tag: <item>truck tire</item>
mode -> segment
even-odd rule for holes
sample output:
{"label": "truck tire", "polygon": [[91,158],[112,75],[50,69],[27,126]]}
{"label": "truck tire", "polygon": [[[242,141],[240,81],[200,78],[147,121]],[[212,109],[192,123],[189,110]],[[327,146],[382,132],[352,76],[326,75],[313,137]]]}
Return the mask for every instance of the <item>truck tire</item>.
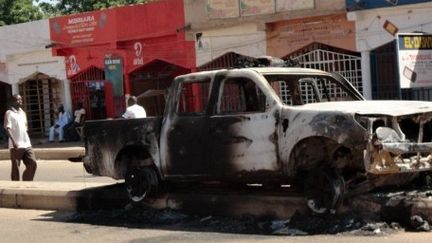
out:
{"label": "truck tire", "polygon": [[304,191],[307,202],[307,207],[315,214],[334,214],[338,208],[342,203],[345,190],[345,183],[343,177],[338,174],[338,173],[330,171],[314,171],[310,172],[306,178],[304,185]]}
{"label": "truck tire", "polygon": [[158,185],[158,178],[155,170],[151,167],[136,167],[138,168],[133,168],[129,170],[126,174],[125,181],[127,191],[129,199],[134,202],[141,202],[152,193],[156,192]]}

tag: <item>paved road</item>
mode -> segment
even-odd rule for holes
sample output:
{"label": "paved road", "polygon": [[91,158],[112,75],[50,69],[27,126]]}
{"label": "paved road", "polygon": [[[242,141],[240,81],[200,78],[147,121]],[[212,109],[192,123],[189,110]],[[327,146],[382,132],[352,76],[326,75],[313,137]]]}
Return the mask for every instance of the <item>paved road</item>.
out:
{"label": "paved road", "polygon": [[[96,177],[87,173],[84,169],[81,163],[73,163],[66,160],[38,160],[38,168],[35,177],[34,181],[48,181],[71,182],[116,182],[112,179],[107,177]],[[0,180],[10,180],[10,169],[11,165],[9,160],[0,160]],[[22,163],[21,165],[21,174],[25,167]]]}
{"label": "paved road", "polygon": [[122,226],[113,226],[104,222],[99,224],[96,218],[91,224],[79,221],[79,214],[65,212],[61,212],[34,210],[26,210],[6,209],[0,208],[0,228],[1,242],[30,242],[34,243],[43,242],[118,242],[210,242],[236,242],[240,243],[245,242],[282,242],[286,243],[293,242],[303,243],[316,242],[321,242],[342,243],[346,242],[355,243],[379,243],[383,242],[402,243],[415,243],[430,242],[432,233],[404,233],[404,232],[381,236],[360,236],[328,235],[302,236],[298,237],[288,236],[272,236],[248,234],[234,234],[215,232],[203,232],[190,230],[174,229],[165,229],[161,228],[156,225],[151,227],[138,227],[130,228]]}

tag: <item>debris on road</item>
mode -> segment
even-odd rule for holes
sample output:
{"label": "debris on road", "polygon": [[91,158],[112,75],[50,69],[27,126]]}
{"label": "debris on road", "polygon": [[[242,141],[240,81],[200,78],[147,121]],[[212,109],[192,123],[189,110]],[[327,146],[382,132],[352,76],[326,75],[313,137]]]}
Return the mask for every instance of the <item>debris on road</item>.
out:
{"label": "debris on road", "polygon": [[[402,227],[398,222],[385,222],[378,217],[372,218],[367,215],[363,215],[359,212],[349,212],[339,215],[334,215],[331,217],[324,217],[320,215],[308,215],[296,214],[290,219],[282,220],[262,219],[258,219],[252,216],[244,216],[240,218],[231,218],[227,217],[194,215],[185,214],[173,209],[165,209],[159,210],[143,206],[133,207],[134,208],[123,209],[90,211],[86,211],[75,214],[71,221],[82,223],[98,224],[136,228],[157,228],[179,230],[230,233],[277,235],[304,235],[327,234],[360,235],[388,235],[402,230],[406,227],[409,231],[412,227],[409,225]],[[413,225],[412,230],[421,231],[429,231],[430,227],[428,221],[418,216],[412,218]]]}

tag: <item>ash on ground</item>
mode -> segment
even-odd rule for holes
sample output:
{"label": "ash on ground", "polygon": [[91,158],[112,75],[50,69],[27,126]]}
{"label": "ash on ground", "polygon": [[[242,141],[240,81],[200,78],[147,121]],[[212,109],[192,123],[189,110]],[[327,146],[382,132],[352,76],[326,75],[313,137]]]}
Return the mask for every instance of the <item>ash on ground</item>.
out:
{"label": "ash on ground", "polygon": [[375,219],[367,218],[355,212],[351,212],[340,215],[334,215],[320,216],[295,214],[292,218],[285,220],[260,219],[250,216],[246,216],[239,218],[232,218],[209,215],[192,215],[169,209],[158,210],[140,205],[123,209],[89,211],[81,212],[74,214],[70,221],[74,222],[135,228],[143,228],[191,231],[252,234],[275,235],[300,235],[323,234],[385,235],[390,234],[403,229],[398,223],[390,223],[375,221]]}
{"label": "ash on ground", "polygon": [[[432,205],[432,192],[431,188],[419,189],[396,188],[391,190],[381,190],[357,196],[345,201],[344,210],[335,215],[315,215],[304,213],[297,213],[288,219],[260,218],[252,216],[245,216],[238,218],[214,215],[208,215],[189,213],[172,209],[156,209],[140,204],[130,204],[122,209],[122,203],[114,208],[99,210],[82,211],[73,215],[70,221],[84,223],[135,228],[152,228],[173,230],[218,232],[225,233],[259,234],[268,235],[300,235],[323,234],[374,235],[387,235],[401,230],[414,231],[431,231],[431,215],[425,214],[424,210],[432,212],[427,205]],[[418,206],[419,210],[413,210]]]}

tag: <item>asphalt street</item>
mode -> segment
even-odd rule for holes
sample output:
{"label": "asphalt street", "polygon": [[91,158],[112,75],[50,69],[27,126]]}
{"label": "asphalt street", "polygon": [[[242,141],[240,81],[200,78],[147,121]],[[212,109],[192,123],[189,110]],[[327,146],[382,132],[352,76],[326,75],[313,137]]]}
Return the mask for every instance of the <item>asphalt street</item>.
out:
{"label": "asphalt street", "polygon": [[[84,183],[89,182],[119,182],[110,178],[106,177],[93,176],[85,171],[81,163],[76,163],[65,160],[38,160],[38,167],[35,176],[34,181],[42,181],[65,182],[82,182]],[[0,160],[0,180],[10,180],[10,175],[11,165],[9,160]],[[21,164],[20,169],[21,175],[25,167],[24,164]]]}
{"label": "asphalt street", "polygon": [[97,223],[99,219],[94,219],[91,223],[80,220],[79,214],[75,213],[56,211],[9,209],[0,208],[0,230],[1,238],[0,242],[31,242],[35,243],[42,242],[141,242],[232,242],[240,243],[245,242],[282,242],[286,243],[293,242],[298,243],[321,242],[344,243],[344,242],[357,243],[361,243],[365,242],[372,243],[390,242],[395,243],[417,243],[430,242],[431,233],[412,233],[402,232],[388,235],[370,236],[336,235],[321,235],[297,236],[275,235],[240,234],[224,233],[213,231],[206,231],[206,232],[182,229],[181,227],[174,230],[156,226],[148,227],[141,227],[137,225],[133,227],[117,226],[104,222]]}

